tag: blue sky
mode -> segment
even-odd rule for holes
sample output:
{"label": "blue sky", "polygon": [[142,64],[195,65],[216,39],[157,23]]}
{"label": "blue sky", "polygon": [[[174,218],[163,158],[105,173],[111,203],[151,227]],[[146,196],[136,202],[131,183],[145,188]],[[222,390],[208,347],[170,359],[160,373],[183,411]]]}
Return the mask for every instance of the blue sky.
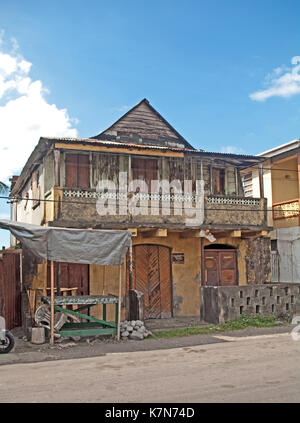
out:
{"label": "blue sky", "polygon": [[[300,59],[300,33],[299,28],[300,2],[296,0],[252,0],[168,1],[84,1],[69,0],[48,2],[34,1],[0,0],[0,114],[0,156],[1,163],[0,180],[8,177],[22,167],[39,137],[45,135],[92,136],[109,126],[131,107],[145,97],[193,146],[210,151],[220,151],[255,154],[296,138],[300,138],[300,84],[298,70]],[[0,199],[0,218],[8,214],[8,207],[5,201]],[[0,231],[0,246],[8,243],[8,236]],[[3,60],[1,81],[1,56]]]}

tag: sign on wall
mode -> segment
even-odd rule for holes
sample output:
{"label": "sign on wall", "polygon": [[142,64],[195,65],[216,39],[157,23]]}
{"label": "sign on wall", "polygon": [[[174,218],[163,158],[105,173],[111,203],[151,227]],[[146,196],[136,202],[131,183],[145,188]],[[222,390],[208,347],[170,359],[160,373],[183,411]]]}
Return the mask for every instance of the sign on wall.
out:
{"label": "sign on wall", "polygon": [[172,256],[172,262],[175,264],[184,264],[184,253],[173,253]]}

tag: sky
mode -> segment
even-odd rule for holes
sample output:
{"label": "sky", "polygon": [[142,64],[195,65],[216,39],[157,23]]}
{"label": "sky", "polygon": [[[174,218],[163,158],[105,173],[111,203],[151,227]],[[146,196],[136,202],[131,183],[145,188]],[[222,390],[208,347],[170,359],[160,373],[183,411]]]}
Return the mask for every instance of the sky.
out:
{"label": "sky", "polygon": [[[19,174],[40,136],[92,137],[105,129],[145,97],[193,147],[210,151],[246,154],[255,154],[300,137],[300,33],[299,28],[300,0],[187,0],[115,1],[71,0],[45,2],[26,0],[0,0],[0,181],[6,182],[14,174]],[[9,218],[8,200],[0,199],[0,218]],[[9,244],[8,232],[0,230],[0,246]]]}

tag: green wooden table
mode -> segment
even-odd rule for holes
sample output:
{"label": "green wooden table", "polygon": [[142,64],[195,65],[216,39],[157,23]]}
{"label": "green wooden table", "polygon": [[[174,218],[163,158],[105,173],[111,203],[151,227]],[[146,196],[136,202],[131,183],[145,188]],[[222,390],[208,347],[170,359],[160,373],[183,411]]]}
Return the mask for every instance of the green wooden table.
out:
{"label": "green wooden table", "polygon": [[[87,320],[87,322],[66,322],[59,331],[53,331],[63,337],[88,336],[107,335],[113,335],[117,334],[118,320],[118,297],[111,295],[93,295],[89,296],[54,296],[54,310],[62,312],[81,319]],[[99,304],[103,304],[103,311],[102,320],[87,314],[81,313],[82,310],[87,309]],[[106,319],[106,306],[109,304],[115,304],[115,322],[108,322]],[[51,305],[51,296],[42,296],[42,302]],[[76,305],[79,307],[75,310],[70,310],[61,306]]]}

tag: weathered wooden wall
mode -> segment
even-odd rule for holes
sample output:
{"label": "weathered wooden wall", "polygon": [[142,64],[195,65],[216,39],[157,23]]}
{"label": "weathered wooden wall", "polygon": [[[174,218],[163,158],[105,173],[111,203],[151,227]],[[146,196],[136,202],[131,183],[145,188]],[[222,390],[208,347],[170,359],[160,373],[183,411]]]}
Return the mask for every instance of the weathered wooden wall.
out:
{"label": "weathered wooden wall", "polygon": [[6,326],[8,330],[21,325],[21,298],[20,275],[20,254],[18,250],[12,251],[2,253],[2,259],[0,259],[0,315],[4,317],[6,321]]}

